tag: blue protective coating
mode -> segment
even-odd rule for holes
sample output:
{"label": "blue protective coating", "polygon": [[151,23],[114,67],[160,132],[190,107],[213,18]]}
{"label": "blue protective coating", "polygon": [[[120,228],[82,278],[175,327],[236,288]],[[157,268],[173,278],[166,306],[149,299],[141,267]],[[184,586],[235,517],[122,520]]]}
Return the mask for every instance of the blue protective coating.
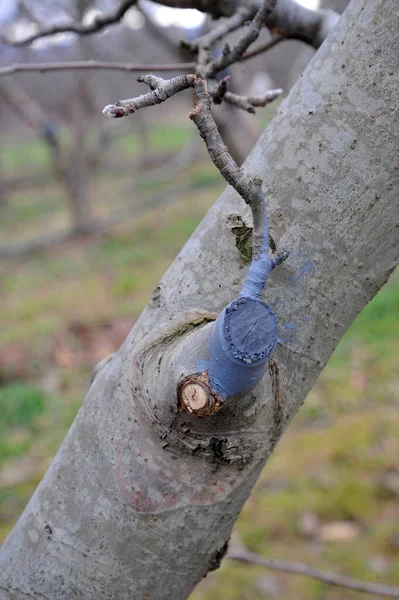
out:
{"label": "blue protective coating", "polygon": [[[254,256],[252,260],[244,286],[239,295],[242,297],[259,298],[262,291],[265,286],[268,277],[273,267],[273,262],[269,255],[269,233],[268,218],[265,214],[265,220],[262,247],[258,257]],[[263,194],[260,194],[262,203],[265,201]]]}
{"label": "blue protective coating", "polygon": [[223,323],[223,337],[228,342],[230,353],[236,358],[248,364],[253,364],[266,359],[271,354],[275,347],[277,340],[277,319],[273,311],[270,307],[260,300],[246,297],[240,297],[225,308],[225,315]]}
{"label": "blue protective coating", "polygon": [[231,342],[227,339],[225,326],[226,312],[229,307],[226,307],[219,316],[215,324],[215,328],[211,337],[208,343],[210,354],[209,360],[206,361],[202,360],[197,363],[197,367],[199,372],[207,370],[212,391],[219,394],[224,399],[234,396],[244,395],[256,386],[262,378],[265,372],[267,361],[267,357],[263,356],[252,361],[243,359],[235,355]]}
{"label": "blue protective coating", "polygon": [[303,277],[305,275],[309,273],[313,270],[314,266],[311,260],[309,259],[307,260],[306,260],[304,264],[300,267],[298,275],[294,275],[290,278],[290,282],[295,286]]}
{"label": "blue protective coating", "polygon": [[[277,345],[277,319],[272,309],[259,299],[272,268],[287,258],[288,252],[284,253],[278,259],[270,257],[268,219],[266,215],[261,251],[258,256],[253,257],[244,286],[237,299],[230,303],[222,312],[216,321],[212,335],[208,343],[209,359],[197,361],[198,372],[207,371],[212,392],[218,394],[221,400],[234,396],[245,395],[257,385],[264,375],[269,357]],[[260,200],[264,203],[264,197],[262,193]],[[288,329],[291,325],[286,323]]]}
{"label": "blue protective coating", "polygon": [[252,260],[244,286],[239,295],[242,297],[259,298],[262,291],[265,286],[268,277],[272,269],[272,261],[267,252],[268,251],[263,251],[260,257]]}

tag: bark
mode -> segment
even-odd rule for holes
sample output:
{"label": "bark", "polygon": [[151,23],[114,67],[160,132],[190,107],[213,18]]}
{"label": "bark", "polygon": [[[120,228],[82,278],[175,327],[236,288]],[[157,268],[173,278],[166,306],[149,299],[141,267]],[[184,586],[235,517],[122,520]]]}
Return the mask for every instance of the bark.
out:
{"label": "bark", "polygon": [[145,311],[119,351],[99,368],[81,410],[54,461],[5,544],[0,559],[0,584],[4,600],[33,598],[183,600],[209,570],[218,566],[235,520],[275,444],[295,414],[347,327],[388,278],[398,260],[397,182],[398,72],[395,40],[399,28],[396,0],[354,0],[278,111],[246,162],[246,169],[263,177],[274,243],[291,251],[288,261],[271,275],[264,297],[279,319],[282,342],[270,362],[268,373],[252,393],[242,399],[228,400],[220,413],[205,419],[176,413],[176,386],[181,377],[195,372],[197,360],[206,357],[206,346],[216,315],[239,294],[246,272],[235,244],[234,225],[250,218],[236,192],[228,188],[213,207],[153,292]]}

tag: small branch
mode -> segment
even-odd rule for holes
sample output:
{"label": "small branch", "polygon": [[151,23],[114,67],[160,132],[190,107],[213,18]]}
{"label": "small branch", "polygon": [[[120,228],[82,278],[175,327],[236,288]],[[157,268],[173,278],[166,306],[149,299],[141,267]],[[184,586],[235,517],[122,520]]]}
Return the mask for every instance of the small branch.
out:
{"label": "small branch", "polygon": [[335,574],[320,570],[306,564],[268,558],[246,550],[241,548],[235,548],[228,551],[227,558],[238,561],[243,562],[294,574],[297,574],[316,579],[325,583],[371,594],[395,598],[399,598],[399,588],[382,584],[361,581],[348,577]]}
{"label": "small branch", "polygon": [[262,94],[255,96],[242,96],[226,91],[223,98],[226,102],[244,110],[250,113],[255,113],[255,107],[263,107],[275,100],[278,96],[282,94],[283,90],[281,89],[277,89],[273,90],[269,90]]}
{"label": "small branch", "polygon": [[211,62],[211,50],[215,43],[230,33],[237,30],[240,27],[249,19],[253,17],[256,10],[253,6],[240,6],[237,10],[237,12],[207,33],[190,44],[182,43],[182,47],[187,47],[193,52],[197,51],[198,55],[196,72],[201,77],[206,75],[207,64]]}
{"label": "small branch", "polygon": [[253,256],[258,257],[262,251],[264,239],[264,224],[266,216],[265,206],[260,197],[261,193],[261,180],[248,174],[244,169],[239,168],[228,152],[227,148],[224,144],[210,110],[211,98],[207,91],[207,83],[198,77],[194,84],[194,108],[189,117],[196,125],[206,145],[211,159],[227,182],[233,187],[250,207],[253,215],[254,226],[253,235]]}
{"label": "small branch", "polygon": [[118,63],[95,61],[71,61],[63,63],[50,63],[14,64],[6,67],[0,68],[0,76],[5,76],[17,73],[30,72],[41,72],[39,73],[76,70],[111,70],[128,72],[151,71],[166,72],[184,70],[193,70],[196,63],[184,63],[158,64],[140,64]]}
{"label": "small branch", "polygon": [[150,74],[138,77],[137,81],[145,83],[149,86],[152,91],[139,97],[119,101],[115,104],[106,106],[103,110],[103,114],[107,117],[112,118],[119,118],[127,116],[142,108],[162,103],[172,96],[180,92],[193,86],[196,76],[191,74],[178,76],[169,80],[165,80],[157,76]]}
{"label": "small branch", "polygon": [[38,39],[61,33],[75,33],[79,35],[89,35],[100,31],[108,26],[119,22],[128,10],[136,4],[138,0],[124,0],[116,10],[108,14],[97,16],[91,24],[87,25],[77,22],[67,23],[55,25],[49,27],[41,30],[21,40],[17,41],[10,40],[1,36],[1,41],[6,44],[18,47],[27,45]]}
{"label": "small branch", "polygon": [[228,91],[228,87],[230,80],[230,76],[226,76],[215,86],[215,82],[211,80],[209,93],[214,104],[220,104],[224,101],[248,112],[254,114],[255,112],[255,107],[263,107],[267,104],[275,100],[284,91],[281,89],[269,90],[257,96],[241,96]]}
{"label": "small branch", "polygon": [[222,70],[228,67],[239,60],[251,44],[257,39],[262,28],[265,24],[266,20],[273,10],[276,4],[277,0],[264,0],[262,5],[255,15],[244,34],[240,38],[236,45],[231,48],[227,45],[225,47],[221,56],[217,59],[209,63],[204,73],[205,77],[211,77]]}
{"label": "small branch", "polygon": [[266,52],[281,42],[291,38],[288,36],[282,35],[278,35],[271,40],[263,44],[251,51],[243,55],[239,60],[243,62],[256,56],[262,54]]}
{"label": "small branch", "polygon": [[224,98],[227,91],[228,91],[228,87],[230,79],[230,78],[229,74],[228,76],[224,77],[218,84],[215,90],[211,92],[212,99],[214,104],[221,104]]}

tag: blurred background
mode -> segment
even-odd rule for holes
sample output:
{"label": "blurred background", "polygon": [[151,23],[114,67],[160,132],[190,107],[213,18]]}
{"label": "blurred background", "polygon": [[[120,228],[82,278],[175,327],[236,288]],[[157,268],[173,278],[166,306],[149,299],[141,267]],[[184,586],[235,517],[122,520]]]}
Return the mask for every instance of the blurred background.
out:
{"label": "blurred background", "polygon": [[[119,347],[144,306],[152,289],[226,184],[208,158],[194,126],[187,118],[192,101],[188,93],[119,121],[109,121],[100,114],[104,105],[148,91],[129,73],[105,71],[74,71],[58,73],[25,73],[0,76],[0,486],[0,542],[5,538],[43,475],[72,422],[86,392],[94,365]],[[364,579],[399,585],[399,419],[397,409],[399,393],[399,277],[395,274],[348,330],[322,375],[269,462],[238,521],[233,542],[266,556],[309,563],[316,567]],[[93,36],[58,34],[21,48],[0,43],[0,68],[15,63],[58,62],[87,59],[152,64],[191,60],[177,47],[180,39],[190,40],[210,25],[198,11],[175,11],[143,1],[124,16],[122,23]],[[359,598],[363,595],[300,577],[226,561],[220,570],[207,576],[192,596],[192,600],[254,600],[265,598],[310,600]],[[15,41],[47,25],[72,19],[86,23],[118,6],[113,0],[2,0],[0,7],[0,33]],[[234,85],[238,92],[255,93],[280,86],[287,92],[315,51],[300,42],[286,41],[267,53],[234,68]],[[219,127],[232,155],[241,163],[274,112],[276,103],[253,116],[227,107],[215,112]],[[327,0],[321,5],[342,12],[347,1]],[[319,8],[317,0],[307,0],[307,7]]]}

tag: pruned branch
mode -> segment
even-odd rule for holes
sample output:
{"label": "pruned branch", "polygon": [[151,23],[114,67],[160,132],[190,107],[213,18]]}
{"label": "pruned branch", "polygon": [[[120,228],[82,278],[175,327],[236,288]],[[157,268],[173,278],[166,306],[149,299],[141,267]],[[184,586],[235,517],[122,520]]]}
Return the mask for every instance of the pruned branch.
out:
{"label": "pruned branch", "polygon": [[85,25],[79,22],[66,23],[50,26],[20,40],[15,41],[2,37],[1,42],[17,47],[27,45],[38,39],[62,33],[75,33],[82,36],[96,33],[108,26],[119,22],[128,10],[136,4],[138,0],[124,0],[116,10],[108,14],[98,15],[91,24]]}
{"label": "pruned branch", "polygon": [[73,61],[62,63],[42,63],[14,64],[6,67],[0,68],[0,77],[17,73],[32,72],[40,72],[38,73],[78,70],[111,70],[129,72],[151,71],[166,72],[185,70],[194,70],[195,63],[147,64],[141,64],[119,63],[96,61],[89,61]]}
{"label": "pruned branch", "polygon": [[113,118],[120,118],[132,114],[141,108],[151,106],[162,103],[172,96],[180,92],[193,86],[196,76],[191,74],[178,76],[168,80],[150,74],[136,78],[138,82],[146,83],[152,91],[148,93],[135,98],[119,101],[112,105],[108,105],[103,109],[103,113],[106,117]]}
{"label": "pruned branch", "polygon": [[238,167],[230,155],[227,148],[224,144],[210,110],[211,101],[206,82],[197,77],[194,83],[194,108],[188,117],[196,124],[200,134],[206,145],[210,158],[225,179],[238,193],[250,207],[253,215],[253,256],[258,257],[264,245],[264,237],[266,213],[264,202],[260,197],[261,193],[261,179],[252,176],[243,169]]}
{"label": "pruned branch", "polygon": [[264,557],[260,555],[239,547],[228,551],[227,558],[249,564],[257,565],[284,572],[301,575],[324,582],[324,583],[362,592],[377,595],[394,598],[399,598],[399,588],[392,586],[383,584],[367,582],[317,569],[304,563],[299,563],[271,558]]}
{"label": "pruned branch", "polygon": [[266,52],[281,42],[285,40],[290,39],[290,37],[285,35],[278,35],[269,41],[259,46],[251,51],[246,53],[240,58],[240,62],[243,62]]}

